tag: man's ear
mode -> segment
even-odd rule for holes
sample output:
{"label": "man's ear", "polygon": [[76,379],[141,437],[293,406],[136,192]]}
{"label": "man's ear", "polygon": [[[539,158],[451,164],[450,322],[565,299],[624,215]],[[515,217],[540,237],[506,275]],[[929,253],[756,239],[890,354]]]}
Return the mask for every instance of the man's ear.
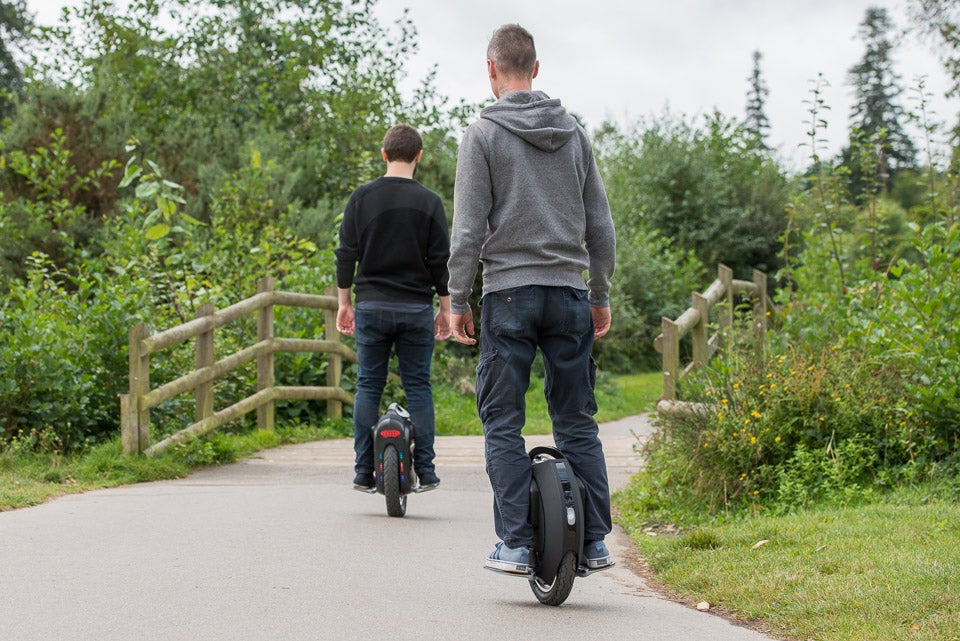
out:
{"label": "man's ear", "polygon": [[495,80],[497,75],[496,67],[493,61],[488,59],[487,61],[488,75],[491,80]]}
{"label": "man's ear", "polygon": [[533,79],[537,77],[539,70],[539,61],[538,59],[535,63],[532,74],[531,79]]}
{"label": "man's ear", "polygon": [[389,162],[385,149],[381,148],[381,155],[384,162]]}

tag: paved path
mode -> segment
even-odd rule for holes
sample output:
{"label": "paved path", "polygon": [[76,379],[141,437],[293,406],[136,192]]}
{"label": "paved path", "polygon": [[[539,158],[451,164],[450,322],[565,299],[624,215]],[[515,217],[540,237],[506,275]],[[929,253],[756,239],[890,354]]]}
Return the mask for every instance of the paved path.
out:
{"label": "paved path", "polygon": [[[342,440],[282,447],[237,464],[200,471],[187,478],[67,496],[35,507],[0,514],[0,641],[324,641],[382,637],[400,641],[463,641],[601,639],[661,641],[763,641],[768,637],[658,597],[625,563],[637,552],[619,527],[607,541],[619,566],[610,571],[577,580],[568,601],[559,609],[538,604],[527,582],[482,570],[482,561],[495,542],[491,513],[492,495],[483,468],[480,437],[438,437],[437,464],[443,483],[438,491],[410,497],[406,518],[388,518],[383,497],[352,492],[352,442]],[[613,486],[622,487],[640,464],[632,446],[650,427],[641,416],[601,426]],[[535,436],[527,446],[550,439]]]}

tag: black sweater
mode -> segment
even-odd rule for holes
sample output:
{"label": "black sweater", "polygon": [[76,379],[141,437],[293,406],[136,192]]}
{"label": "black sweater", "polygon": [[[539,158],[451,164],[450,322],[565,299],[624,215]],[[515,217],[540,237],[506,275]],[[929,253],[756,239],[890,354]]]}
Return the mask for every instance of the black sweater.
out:
{"label": "black sweater", "polygon": [[447,266],[450,250],[447,221],[441,198],[415,180],[395,177],[381,177],[357,188],[347,202],[339,234],[339,245],[335,251],[338,287],[346,289],[353,286],[357,301],[421,302],[432,303],[434,293],[443,296],[448,295],[448,275]]}

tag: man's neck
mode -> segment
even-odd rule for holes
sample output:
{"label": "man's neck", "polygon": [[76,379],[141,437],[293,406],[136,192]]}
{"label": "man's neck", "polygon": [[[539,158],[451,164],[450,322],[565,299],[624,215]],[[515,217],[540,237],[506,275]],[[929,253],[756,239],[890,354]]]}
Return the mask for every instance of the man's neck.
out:
{"label": "man's neck", "polygon": [[503,83],[498,86],[498,92],[497,97],[501,98],[507,95],[507,94],[519,91],[532,91],[532,82],[529,80],[516,79],[512,78],[507,78]]}
{"label": "man's neck", "polygon": [[400,161],[387,162],[387,167],[384,176],[387,177],[393,177],[413,179],[416,166],[416,162],[409,163]]}

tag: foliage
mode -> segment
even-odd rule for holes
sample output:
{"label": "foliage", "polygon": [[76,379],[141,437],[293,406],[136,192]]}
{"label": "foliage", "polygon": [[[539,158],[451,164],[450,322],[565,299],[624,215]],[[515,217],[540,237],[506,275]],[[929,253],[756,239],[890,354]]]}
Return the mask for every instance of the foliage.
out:
{"label": "foliage", "polygon": [[692,251],[706,273],[712,273],[721,262],[733,268],[737,278],[749,278],[753,268],[773,274],[780,266],[778,239],[786,223],[784,212],[790,186],[779,166],[772,158],[756,149],[743,127],[717,113],[706,118],[702,127],[696,127],[682,120],[667,116],[639,131],[626,132],[604,131],[598,138],[601,158],[607,168],[605,178],[612,175],[611,201],[619,201],[615,189],[622,188],[630,195],[624,198],[618,234],[624,229],[631,239],[637,236],[632,231],[644,232],[655,231],[677,252]]}
{"label": "foliage", "polygon": [[[407,59],[416,50],[416,33],[408,18],[384,28],[373,15],[374,0],[325,2],[306,0],[223,2],[219,0],[137,0],[122,8],[107,0],[89,0],[65,13],[66,19],[56,27],[42,29],[22,102],[4,137],[7,149],[31,150],[46,145],[51,131],[60,127],[77,174],[128,160],[127,141],[136,136],[140,153],[165,169],[163,178],[183,187],[184,213],[204,222],[210,214],[211,198],[234,173],[244,169],[253,148],[278,165],[270,196],[280,211],[292,205],[304,212],[299,231],[323,234],[352,188],[376,174],[381,167],[377,147],[385,129],[403,119],[420,128],[428,145],[426,169],[452,188],[451,133],[466,115],[466,106],[452,107],[434,91],[430,74],[410,100],[402,97],[397,87]],[[115,213],[118,176],[114,176],[97,202],[68,195],[70,204],[83,204],[92,214],[107,218]]]}
{"label": "foliage", "polygon": [[22,278],[25,274],[26,257],[40,252],[60,268],[76,260],[92,243],[100,214],[86,205],[108,185],[119,165],[111,160],[85,173],[80,173],[62,129],[54,129],[46,145],[28,151],[13,149],[0,157],[0,181],[3,191],[0,195],[0,227],[4,232],[0,240],[0,273]]}
{"label": "foliage", "polygon": [[666,493],[656,510],[677,510],[709,514],[767,509],[782,512],[817,504],[845,504],[870,498],[874,491],[928,472],[919,455],[927,446],[919,417],[911,414],[901,392],[898,375],[837,347],[815,355],[787,349],[777,357],[757,358],[749,353],[742,359],[724,358],[684,387],[684,398],[700,398],[709,405],[694,416],[663,419],[659,434],[646,445],[650,494]]}
{"label": "foliage", "polygon": [[2,0],[0,4],[0,117],[5,117],[10,114],[13,104],[12,98],[19,94],[23,88],[23,81],[22,74],[11,47],[19,44],[25,40],[31,28],[31,18],[27,12],[25,0]]}
{"label": "foliage", "polygon": [[104,288],[96,277],[70,277],[56,270],[42,254],[29,257],[28,280],[13,280],[6,295],[0,301],[0,359],[6,372],[0,385],[0,436],[7,438],[25,434],[43,434],[53,430],[62,449],[72,449],[115,432],[117,400],[121,381],[117,374],[126,367],[125,344],[126,330],[135,316],[137,298],[113,297],[114,289]]}

